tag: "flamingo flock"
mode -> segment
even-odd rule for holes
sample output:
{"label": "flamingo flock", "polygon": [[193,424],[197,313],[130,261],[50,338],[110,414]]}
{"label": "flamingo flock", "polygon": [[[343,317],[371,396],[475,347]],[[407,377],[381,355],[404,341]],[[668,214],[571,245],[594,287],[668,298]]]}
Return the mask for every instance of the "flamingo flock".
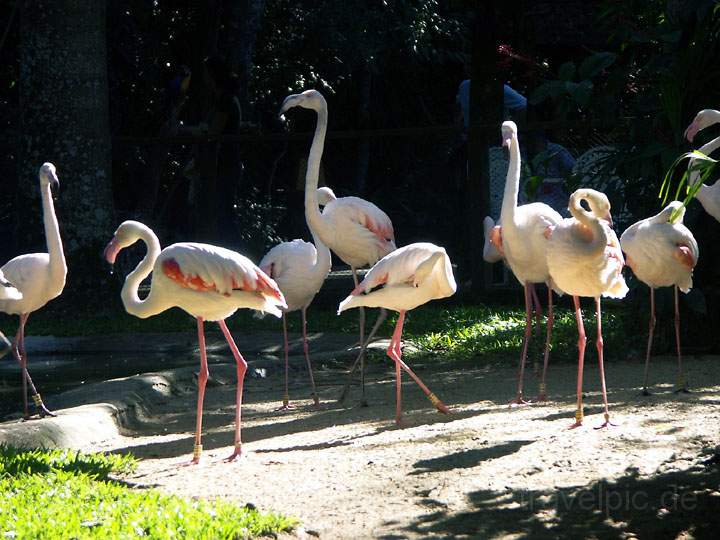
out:
{"label": "flamingo flock", "polygon": [[[365,350],[390,310],[399,314],[386,354],[395,365],[396,424],[402,424],[402,371],[414,380],[439,412],[447,414],[451,410],[430,390],[402,358],[402,334],[406,313],[430,301],[452,296],[458,290],[449,256],[443,247],[422,241],[397,248],[393,224],[386,213],[369,201],[353,196],[337,198],[330,188],[317,188],[328,120],[327,102],[319,91],[309,90],[288,96],[282,103],[280,115],[298,107],[314,111],[318,118],[308,157],[304,205],[305,218],[313,243],[297,239],[274,246],[257,265],[240,253],[207,243],[181,242],[162,248],[159,239],[147,225],[130,219],[120,224],[104,251],[104,258],[112,265],[121,251],[141,241],[146,247],[145,255],[125,279],[120,296],[127,313],[145,319],[177,306],[196,319],[200,361],[195,433],[191,464],[201,462],[203,405],[209,372],[205,343],[205,322],[217,322],[235,360],[237,377],[234,446],[228,462],[242,455],[241,411],[246,363],[227,326],[226,319],[242,308],[283,318],[284,386],[281,410],[290,408],[287,314],[300,310],[302,320],[302,344],[312,390],[310,397],[315,407],[320,406],[307,339],[307,311],[331,271],[331,252],[350,267],[355,288],[339,303],[338,312],[359,308],[359,354],[350,368],[341,400],[347,396],[351,377],[359,364],[362,393],[361,403],[365,404],[363,368]],[[643,390],[648,395],[650,357],[655,323],[655,288],[674,288],[676,349],[678,358],[677,391],[687,391],[682,364],[678,291],[689,292],[699,255],[698,243],[683,222],[685,207],[675,200],[661,211],[626,228],[619,240],[613,228],[609,199],[602,192],[582,187],[569,196],[570,219],[541,203],[518,205],[521,160],[517,126],[510,120],[501,125],[503,144],[509,151],[509,162],[501,213],[497,224],[488,216],[484,221],[484,258],[488,263],[504,260],[524,289],[525,329],[520,353],[516,393],[510,405],[528,405],[523,383],[534,312],[539,322],[542,312],[534,285],[543,284],[547,287],[548,314],[542,373],[537,401],[547,400],[546,379],[554,318],[553,293],[571,295],[578,329],[577,393],[574,428],[581,427],[584,418],[582,385],[586,340],[580,297],[594,298],[596,313],[596,343],[605,420],[598,428],[612,427],[605,380],[601,297],[621,299],[629,292],[622,272],[625,265],[650,289],[650,311]],[[40,417],[55,416],[44,403],[30,375],[25,345],[25,328],[29,315],[62,293],[68,273],[51,191],[60,184],[54,164],[46,163],[38,170],[47,252],[17,256],[0,268],[0,311],[19,316],[18,330],[8,348],[20,366],[24,417],[29,420],[28,392]],[[705,211],[720,220],[720,180],[711,186],[702,185],[697,196]],[[720,111],[701,110],[684,133],[690,143],[699,131],[720,121]],[[365,336],[365,307],[381,309],[369,336]],[[139,283],[151,276],[150,293],[143,299],[139,298]],[[699,149],[708,154],[720,146],[720,136]],[[357,269],[371,267],[360,281]],[[699,181],[697,173],[690,173],[690,185]]]}

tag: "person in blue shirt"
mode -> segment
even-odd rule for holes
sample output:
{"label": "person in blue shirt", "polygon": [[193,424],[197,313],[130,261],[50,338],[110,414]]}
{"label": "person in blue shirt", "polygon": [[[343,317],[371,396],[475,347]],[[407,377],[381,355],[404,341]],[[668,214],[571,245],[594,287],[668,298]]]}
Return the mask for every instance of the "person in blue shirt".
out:
{"label": "person in blue shirt", "polygon": [[[505,83],[503,86],[503,120],[512,119],[521,124],[524,119],[527,106],[527,99],[521,94]],[[470,79],[466,79],[460,83],[456,97],[456,101],[459,111],[459,117],[462,121],[463,131],[463,138],[466,138],[467,131],[469,126],[470,92]]]}

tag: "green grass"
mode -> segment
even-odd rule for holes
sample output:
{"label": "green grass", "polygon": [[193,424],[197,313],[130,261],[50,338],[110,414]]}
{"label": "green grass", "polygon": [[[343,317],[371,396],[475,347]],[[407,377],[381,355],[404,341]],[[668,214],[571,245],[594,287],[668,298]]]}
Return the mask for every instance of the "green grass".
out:
{"label": "green grass", "polygon": [[[412,342],[422,350],[422,354],[440,355],[445,360],[466,360],[478,357],[515,355],[522,343],[524,328],[524,309],[478,305],[444,307],[430,304],[409,312],[406,317],[403,338]],[[41,312],[28,323],[28,335],[82,336],[132,332],[195,332],[194,318],[179,309],[171,309],[164,313],[142,320],[122,312],[111,315],[56,316],[49,312]],[[313,332],[332,332],[354,334],[358,331],[357,310],[350,310],[338,316],[332,308],[312,306],[308,311],[308,331]],[[553,343],[553,358],[576,358],[577,330],[573,311],[565,308],[556,308]],[[607,308],[603,313],[603,336],[608,350],[622,350],[633,322],[624,310]],[[269,315],[259,320],[249,310],[240,310],[228,320],[229,327],[236,332],[256,331],[260,330],[281,333],[282,320]],[[594,340],[596,329],[594,310],[591,304],[587,303],[584,310],[585,328],[589,343]],[[397,313],[391,311],[387,320],[379,331],[378,336],[389,337],[397,320]],[[537,339],[531,341],[531,355],[542,351],[545,333],[545,317]],[[293,332],[301,332],[300,313],[294,312],[288,317],[288,329]],[[374,321],[378,310],[366,310],[368,332]],[[6,321],[0,329],[10,336],[16,330]],[[206,331],[218,331],[216,324],[207,324]]]}
{"label": "green grass", "polygon": [[67,450],[22,450],[0,445],[0,534],[5,538],[149,538],[154,539],[177,538],[243,538],[274,534],[293,527],[296,521],[275,514],[261,513],[254,509],[239,507],[224,501],[191,501],[175,496],[163,494],[153,489],[134,490],[110,476],[131,471],[136,466],[136,460],[128,456],[80,453]]}

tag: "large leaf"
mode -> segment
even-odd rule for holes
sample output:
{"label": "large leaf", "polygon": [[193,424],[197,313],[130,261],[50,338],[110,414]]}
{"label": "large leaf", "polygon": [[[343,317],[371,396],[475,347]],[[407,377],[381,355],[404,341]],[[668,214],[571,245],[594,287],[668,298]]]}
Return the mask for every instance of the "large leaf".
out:
{"label": "large leaf", "polygon": [[565,81],[570,81],[574,78],[576,71],[576,65],[572,62],[567,62],[560,65],[558,76],[560,80]]}
{"label": "large leaf", "polygon": [[582,107],[586,106],[591,96],[593,87],[592,81],[585,80],[579,83],[566,82],[565,85],[566,89],[575,103]]}
{"label": "large leaf", "polygon": [[596,53],[584,59],[579,68],[578,74],[581,79],[589,79],[595,76],[614,63],[617,58],[616,54],[608,52],[599,52],[601,53]]}
{"label": "large leaf", "polygon": [[544,101],[547,99],[556,98],[565,93],[565,85],[564,81],[552,80],[544,83],[537,88],[530,96],[530,103],[534,105]]}

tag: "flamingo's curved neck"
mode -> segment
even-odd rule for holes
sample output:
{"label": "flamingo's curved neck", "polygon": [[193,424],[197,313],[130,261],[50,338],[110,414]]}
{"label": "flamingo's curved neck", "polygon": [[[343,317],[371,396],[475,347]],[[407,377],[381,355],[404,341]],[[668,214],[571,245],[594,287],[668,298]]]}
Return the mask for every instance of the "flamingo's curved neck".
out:
{"label": "flamingo's curved neck", "polygon": [[[698,151],[708,156],[720,147],[720,136],[719,136],[702,146]],[[699,181],[700,177],[700,171],[692,171],[690,174],[689,185],[693,186]],[[695,161],[691,160],[690,165]]]}
{"label": "flamingo's curved neck", "polygon": [[59,294],[64,287],[67,271],[67,267],[60,235],[58,221],[54,209],[54,205],[52,200],[50,184],[41,186],[41,193],[45,234],[48,253],[49,257],[50,281],[49,287]]}
{"label": "flamingo's curved neck", "polygon": [[317,194],[320,167],[323,151],[328,119],[327,105],[324,102],[317,110],[317,122],[315,131],[309,154],[307,165],[305,189],[305,216],[314,238],[318,235],[323,238],[329,233],[328,226],[323,219],[319,209]]}
{"label": "flamingo's curved neck", "polygon": [[145,318],[159,313],[170,307],[156,295],[152,287],[149,295],[143,301],[139,298],[138,293],[139,285],[151,272],[161,250],[158,238],[150,229],[142,229],[137,232],[138,240],[142,240],[147,245],[147,252],[145,256],[133,271],[127,276],[121,292],[121,299],[127,312],[137,317]]}
{"label": "flamingo's curved neck", "polygon": [[570,198],[569,205],[569,210],[572,216],[579,222],[580,226],[589,231],[591,238],[589,242],[578,244],[576,248],[576,252],[589,256],[595,256],[603,253],[608,242],[608,236],[598,217],[591,212],[584,209],[581,204],[581,200],[588,200],[583,194],[574,193]]}
{"label": "flamingo's curved neck", "polygon": [[515,209],[517,207],[520,177],[520,168],[521,160],[518,140],[516,135],[510,138],[509,147],[509,163],[501,211],[501,221],[504,227],[513,224]]}

